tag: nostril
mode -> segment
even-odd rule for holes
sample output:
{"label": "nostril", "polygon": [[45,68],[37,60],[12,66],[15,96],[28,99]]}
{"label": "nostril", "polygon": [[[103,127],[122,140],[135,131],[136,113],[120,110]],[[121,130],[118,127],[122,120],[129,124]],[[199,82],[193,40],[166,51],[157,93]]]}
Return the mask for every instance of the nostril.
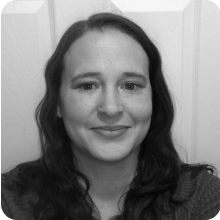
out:
{"label": "nostril", "polygon": [[123,110],[123,109],[120,103],[116,102],[104,102],[98,105],[98,111],[99,113],[104,114],[109,117],[114,117],[121,113]]}

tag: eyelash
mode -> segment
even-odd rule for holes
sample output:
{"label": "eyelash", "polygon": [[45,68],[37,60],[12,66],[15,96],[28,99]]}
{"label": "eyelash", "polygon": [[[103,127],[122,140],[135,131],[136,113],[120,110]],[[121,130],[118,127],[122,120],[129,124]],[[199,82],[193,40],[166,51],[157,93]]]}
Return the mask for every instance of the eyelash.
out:
{"label": "eyelash", "polygon": [[[75,88],[78,89],[88,91],[90,91],[96,88],[93,87],[99,88],[100,87],[93,83],[84,83],[79,85]],[[125,90],[131,91],[135,91],[139,89],[142,89],[143,87],[142,85],[135,83],[133,83],[129,82],[131,83],[126,83],[121,87],[126,87],[128,85],[133,86],[133,89],[127,89]],[[84,86],[88,86],[87,89],[85,89],[86,87]],[[88,88],[89,86],[89,90]]]}

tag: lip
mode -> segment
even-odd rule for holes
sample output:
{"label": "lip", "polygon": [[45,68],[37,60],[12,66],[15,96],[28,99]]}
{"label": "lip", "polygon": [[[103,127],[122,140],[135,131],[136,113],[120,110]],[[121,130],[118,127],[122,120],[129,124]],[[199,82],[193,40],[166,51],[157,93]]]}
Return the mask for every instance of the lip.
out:
{"label": "lip", "polygon": [[125,129],[129,128],[129,126],[121,125],[117,125],[115,126],[100,126],[92,128],[92,129],[96,130],[97,129],[109,131],[115,131],[123,129]]}
{"label": "lip", "polygon": [[113,130],[97,129],[93,129],[94,132],[100,136],[106,138],[111,139],[115,139],[121,137],[127,132],[128,128],[124,128],[122,129],[117,130]]}
{"label": "lip", "polygon": [[130,127],[131,126],[118,125],[116,126],[100,126],[92,128],[93,131],[98,134],[102,136],[102,137],[111,138],[116,138],[122,136]]}

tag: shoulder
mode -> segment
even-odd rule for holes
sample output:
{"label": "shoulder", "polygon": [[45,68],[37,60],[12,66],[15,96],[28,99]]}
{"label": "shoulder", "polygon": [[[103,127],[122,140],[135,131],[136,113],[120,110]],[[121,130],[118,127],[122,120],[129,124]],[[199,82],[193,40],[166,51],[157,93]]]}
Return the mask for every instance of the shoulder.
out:
{"label": "shoulder", "polygon": [[6,174],[2,174],[1,177],[1,204],[2,210],[7,217],[12,218],[12,214],[11,213],[9,204],[13,203],[13,197],[15,196],[11,196],[7,189],[6,190],[6,186],[10,184],[11,183],[6,183],[8,182],[7,177],[7,172]]}
{"label": "shoulder", "polygon": [[33,196],[29,194],[23,197],[22,198],[22,206],[16,202],[17,194],[14,190],[10,189],[11,186],[12,188],[12,183],[9,177],[14,174],[14,171],[10,171],[10,172],[2,174],[1,175],[1,208],[4,215],[10,219],[23,220],[31,220],[33,219],[30,214],[25,208],[27,207],[29,199]]}
{"label": "shoulder", "polygon": [[189,198],[184,206],[187,211],[190,212],[191,216],[194,216],[193,219],[201,219],[199,220],[214,218],[212,217],[216,216],[220,209],[220,179],[216,176],[212,174],[205,170],[204,170],[195,176],[192,175],[192,171],[184,172],[186,173],[181,174],[179,181],[177,193],[177,197],[182,199]]}

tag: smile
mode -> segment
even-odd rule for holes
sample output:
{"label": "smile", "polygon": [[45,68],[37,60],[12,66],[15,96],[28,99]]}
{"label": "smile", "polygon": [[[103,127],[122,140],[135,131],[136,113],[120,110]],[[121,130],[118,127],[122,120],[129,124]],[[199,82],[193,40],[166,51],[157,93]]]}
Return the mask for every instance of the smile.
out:
{"label": "smile", "polygon": [[102,136],[102,137],[111,138],[117,138],[123,135],[130,127],[128,126],[123,126],[119,125],[121,126],[103,126],[92,128],[93,131],[98,134]]}

